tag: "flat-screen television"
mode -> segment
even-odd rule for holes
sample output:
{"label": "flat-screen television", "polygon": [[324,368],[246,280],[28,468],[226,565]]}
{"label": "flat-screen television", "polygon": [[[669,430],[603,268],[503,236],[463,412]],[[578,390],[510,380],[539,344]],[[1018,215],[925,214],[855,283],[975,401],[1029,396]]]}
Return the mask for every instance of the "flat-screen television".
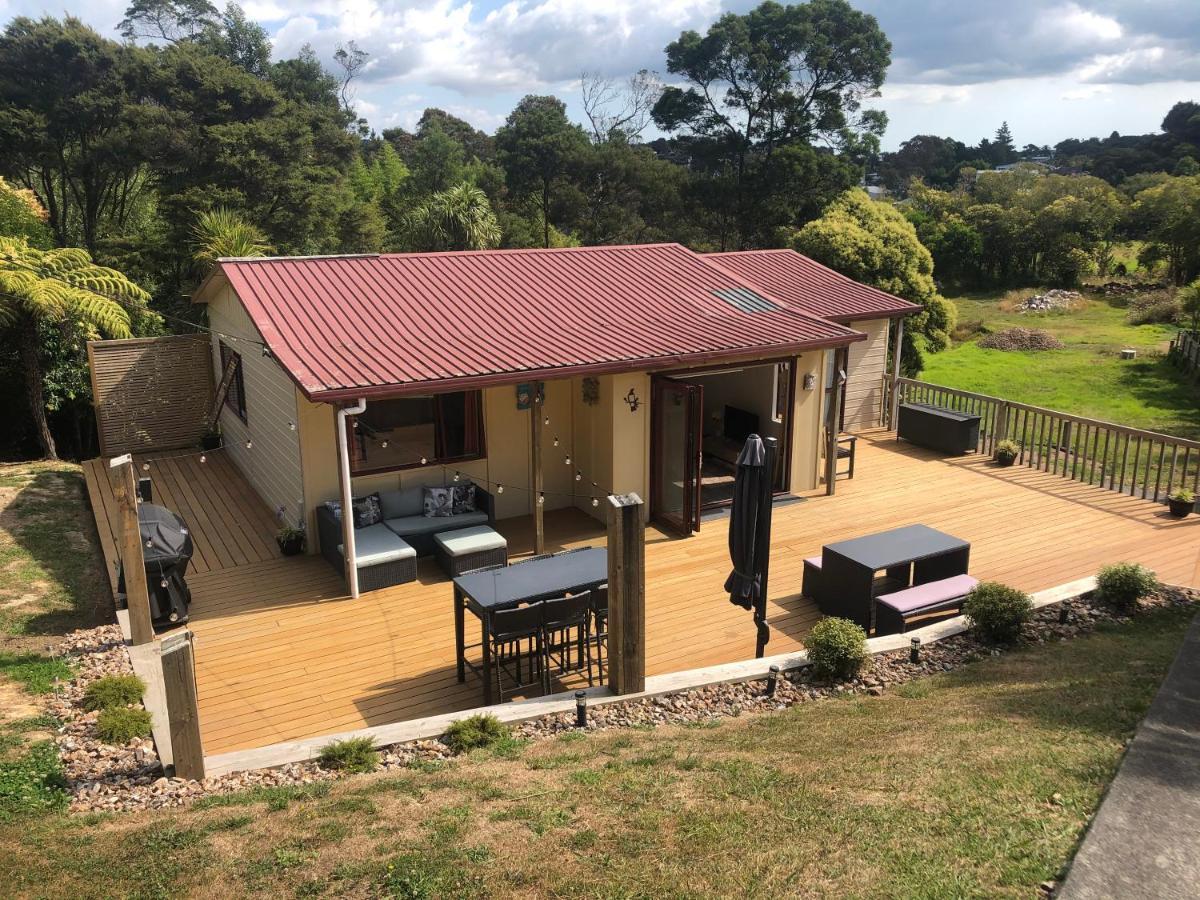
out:
{"label": "flat-screen television", "polygon": [[723,428],[723,435],[725,439],[739,443],[744,442],[749,435],[759,432],[759,417],[754,413],[735,407],[727,405],[724,407]]}

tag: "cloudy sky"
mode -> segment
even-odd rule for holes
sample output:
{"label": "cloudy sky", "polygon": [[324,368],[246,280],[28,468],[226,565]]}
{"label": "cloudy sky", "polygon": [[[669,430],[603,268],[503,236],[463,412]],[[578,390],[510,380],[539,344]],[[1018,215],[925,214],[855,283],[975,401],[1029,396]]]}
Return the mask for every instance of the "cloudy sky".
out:
{"label": "cloudy sky", "polygon": [[[879,104],[891,116],[884,146],[892,148],[914,133],[935,133],[974,143],[1007,119],[1018,143],[1053,143],[1066,137],[1154,131],[1176,99],[1200,99],[1200,0],[852,0],[855,6],[876,16],[893,44],[893,62]],[[702,31],[723,11],[745,12],[755,0],[346,0],[244,0],[245,12],[268,28],[279,56],[291,55],[308,42],[327,60],[336,44],[354,39],[372,58],[357,90],[357,106],[375,128],[413,124],[426,106],[440,106],[491,132],[524,93],[553,93],[568,101],[578,116],[578,77],[584,70],[621,78],[641,68],[664,71],[664,46],[687,27]],[[128,0],[0,0],[2,16],[73,13],[111,36]]]}

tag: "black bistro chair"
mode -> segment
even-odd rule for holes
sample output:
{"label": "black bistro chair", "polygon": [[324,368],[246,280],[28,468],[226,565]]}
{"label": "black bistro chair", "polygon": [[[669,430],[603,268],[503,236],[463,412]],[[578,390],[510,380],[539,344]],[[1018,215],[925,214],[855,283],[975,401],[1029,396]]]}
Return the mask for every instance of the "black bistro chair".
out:
{"label": "black bistro chair", "polygon": [[[544,603],[539,602],[510,609],[498,610],[492,613],[490,635],[498,703],[535,685],[547,692],[548,678],[545,662],[545,649],[543,625]],[[508,676],[512,683],[509,689],[504,688],[504,676]]]}
{"label": "black bistro chair", "polygon": [[593,664],[589,632],[590,618],[590,592],[544,601],[543,632],[547,687],[548,691],[550,668],[555,667],[560,675],[569,673],[586,671],[589,685],[594,685]]}
{"label": "black bistro chair", "polygon": [[608,614],[608,584],[593,589],[589,592],[590,606],[590,612],[592,623],[590,640],[594,642],[595,648],[594,655],[598,674],[601,685],[605,683],[605,667],[607,662]]}

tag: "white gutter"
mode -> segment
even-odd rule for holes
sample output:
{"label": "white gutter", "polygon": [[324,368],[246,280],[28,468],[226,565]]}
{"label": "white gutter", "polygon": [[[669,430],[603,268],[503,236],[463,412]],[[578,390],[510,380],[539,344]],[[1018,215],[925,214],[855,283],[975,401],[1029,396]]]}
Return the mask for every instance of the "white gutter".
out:
{"label": "white gutter", "polygon": [[352,598],[359,598],[359,587],[356,560],[356,547],[353,520],[351,476],[346,421],[347,415],[359,415],[366,410],[366,399],[360,398],[354,406],[339,408],[336,413],[336,420],[339,462],[339,476],[341,491],[341,518],[343,535],[344,557],[346,569],[345,576]]}

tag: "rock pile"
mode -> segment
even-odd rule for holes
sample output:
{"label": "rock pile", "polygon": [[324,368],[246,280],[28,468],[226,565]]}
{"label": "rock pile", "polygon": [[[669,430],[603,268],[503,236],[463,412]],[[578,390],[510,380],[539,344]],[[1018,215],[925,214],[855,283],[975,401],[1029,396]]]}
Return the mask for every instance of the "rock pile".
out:
{"label": "rock pile", "polygon": [[1064,347],[1063,342],[1045,330],[1039,329],[1012,328],[1007,330],[987,335],[978,342],[979,347],[1007,351],[1034,351],[1060,349]]}
{"label": "rock pile", "polygon": [[[341,777],[309,762],[191,782],[165,776],[148,741],[136,741],[118,749],[96,741],[89,716],[77,704],[87,682],[100,675],[128,671],[116,628],[101,628],[75,634],[67,642],[79,665],[80,677],[53,700],[53,710],[65,724],[58,743],[67,768],[72,810],[126,810],[181,806],[199,797],[261,787],[306,785]],[[767,695],[765,681],[715,685],[670,695],[588,707],[588,730],[698,723],[788,707],[840,695],[879,696],[894,687],[922,677],[951,671],[975,659],[1002,654],[1003,649],[984,645],[967,632],[921,647],[919,662],[912,663],[907,650],[876,656],[858,677],[835,683],[816,681],[809,668],[783,674],[773,697]],[[1024,643],[1043,643],[1070,639],[1094,630],[1102,622],[1128,620],[1088,596],[1040,609],[1022,631]],[[446,759],[454,754],[441,740],[421,740],[380,749],[382,769],[404,768],[417,762]],[[514,726],[514,736],[530,741],[576,729],[574,712],[542,717]],[[1144,608],[1200,603],[1200,591],[1164,587],[1142,604]]]}
{"label": "rock pile", "polygon": [[1079,292],[1061,289],[1052,289],[1044,293],[1031,296],[1017,305],[1017,312],[1064,310],[1073,308],[1081,302],[1082,296]]}
{"label": "rock pile", "polygon": [[1164,289],[1168,286],[1161,282],[1124,282],[1110,281],[1092,288],[1097,292],[1106,296],[1127,296]]}

